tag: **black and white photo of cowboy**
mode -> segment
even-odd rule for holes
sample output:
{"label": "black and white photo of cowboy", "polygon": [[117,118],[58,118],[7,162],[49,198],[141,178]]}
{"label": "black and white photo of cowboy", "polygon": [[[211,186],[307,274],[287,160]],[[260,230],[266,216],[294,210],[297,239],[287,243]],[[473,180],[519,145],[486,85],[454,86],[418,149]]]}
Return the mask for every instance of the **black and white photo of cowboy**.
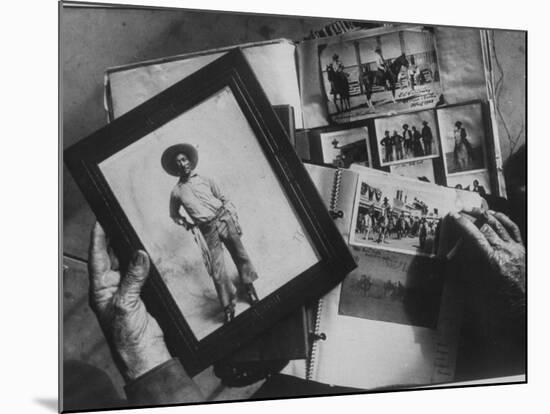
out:
{"label": "black and white photo of cowboy", "polygon": [[238,270],[240,281],[245,291],[249,304],[253,305],[259,301],[253,282],[259,277],[241,240],[242,233],[235,207],[224,193],[218,183],[214,180],[200,175],[194,172],[199,159],[197,150],[191,145],[183,143],[171,146],[164,151],[161,161],[164,169],[168,174],[179,178],[170,195],[169,208],[169,213],[174,223],[192,232],[194,237],[202,251],[206,267],[214,283],[218,298],[223,309],[226,323],[231,322],[235,316],[236,289],[225,268],[223,245],[227,249]]}
{"label": "black and white photo of cowboy", "polygon": [[264,299],[318,262],[318,256],[282,186],[280,180],[231,90],[226,88],[104,161],[100,168],[128,220],[189,327],[199,341],[223,327],[228,327],[244,313],[257,307]]}
{"label": "black and white photo of cowboy", "polygon": [[409,162],[436,157],[439,155],[439,148],[437,132],[435,129],[435,117],[433,111],[428,110],[415,113],[378,118],[375,121],[375,126],[381,166],[393,165],[405,162]]}
{"label": "black and white photo of cowboy", "polygon": [[419,28],[415,30],[394,30],[382,29],[380,34],[358,39],[340,41],[320,47],[320,64],[329,114],[335,122],[346,122],[393,112],[434,107],[440,99],[441,91],[439,79],[439,70],[432,31],[427,28]]}
{"label": "black and white photo of cowboy", "polygon": [[481,170],[486,168],[484,151],[485,145],[485,131],[482,116],[481,105],[478,103],[471,104],[438,109],[437,112],[440,134],[444,151],[447,174],[469,173],[475,170]]}

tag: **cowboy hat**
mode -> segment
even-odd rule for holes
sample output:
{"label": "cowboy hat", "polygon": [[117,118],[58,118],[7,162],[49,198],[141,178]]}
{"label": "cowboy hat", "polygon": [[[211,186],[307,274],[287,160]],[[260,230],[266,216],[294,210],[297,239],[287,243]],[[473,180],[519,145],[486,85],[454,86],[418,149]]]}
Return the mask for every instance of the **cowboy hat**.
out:
{"label": "cowboy hat", "polygon": [[176,156],[179,154],[184,154],[188,157],[190,164],[191,171],[195,169],[198,162],[198,153],[195,147],[189,144],[177,144],[167,148],[162,155],[161,159],[161,163],[164,170],[169,174],[175,176],[180,176],[180,171],[176,163]]}
{"label": "cowboy hat", "polygon": [[338,54],[334,54],[332,57],[333,60],[338,60],[339,59],[339,55]]}
{"label": "cowboy hat", "polygon": [[422,121],[423,126],[424,125],[428,125],[428,122],[426,121]]}

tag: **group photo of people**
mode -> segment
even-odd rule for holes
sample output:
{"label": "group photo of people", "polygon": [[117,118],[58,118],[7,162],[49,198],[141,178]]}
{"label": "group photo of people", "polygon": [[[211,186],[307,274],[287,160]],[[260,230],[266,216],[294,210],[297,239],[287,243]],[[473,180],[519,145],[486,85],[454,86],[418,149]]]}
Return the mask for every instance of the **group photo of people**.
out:
{"label": "group photo of people", "polygon": [[432,207],[419,196],[415,196],[404,189],[395,189],[393,194],[388,191],[365,182],[361,182],[360,197],[355,218],[353,237],[355,244],[374,246],[396,250],[431,255],[435,253],[436,237],[441,216],[437,207]]}
{"label": "group photo of people", "polygon": [[423,111],[416,113],[389,117],[379,118],[375,120],[375,125],[380,163],[382,166],[413,161],[419,159],[438,157],[439,153],[438,141],[439,139],[436,129],[435,117],[433,111]]}
{"label": "group photo of people", "polygon": [[411,110],[413,106],[418,108],[435,106],[440,94],[439,71],[433,37],[429,31],[421,32],[403,30],[352,41],[326,45],[320,52],[320,64],[329,113],[334,121],[349,121],[391,112]]}

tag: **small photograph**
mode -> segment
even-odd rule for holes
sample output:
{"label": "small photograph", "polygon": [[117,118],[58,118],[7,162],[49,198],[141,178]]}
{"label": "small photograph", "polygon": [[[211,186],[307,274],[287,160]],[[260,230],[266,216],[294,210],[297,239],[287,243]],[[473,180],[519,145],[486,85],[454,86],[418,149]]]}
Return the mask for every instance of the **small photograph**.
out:
{"label": "small photograph", "polygon": [[439,78],[439,70],[432,32],[428,28],[394,30],[379,35],[346,41],[340,41],[320,47],[320,65],[328,111],[333,121],[339,123],[346,122],[414,109],[433,108],[441,97],[441,88]]}
{"label": "small photograph", "polygon": [[[235,97],[228,87],[183,114],[101,162],[100,168],[117,199],[194,334],[200,340],[232,320],[307,269],[318,261],[317,253],[310,242],[300,221],[281,186]],[[225,114],[212,123],[212,114]]]}
{"label": "small photograph", "polygon": [[330,132],[325,132],[320,134],[323,157],[324,164],[331,164],[339,168],[347,168],[353,163],[365,166],[371,166],[371,158],[368,146],[368,129],[364,127],[357,128]]}
{"label": "small photograph", "polygon": [[439,109],[438,108],[437,113],[439,127],[439,132],[441,139],[444,155],[444,160],[448,174],[460,174],[482,169],[486,169],[485,156],[485,151],[486,139],[481,104],[478,103]]}
{"label": "small photograph", "polygon": [[434,112],[430,110],[413,113],[382,118],[378,118],[374,121],[376,133],[378,152],[381,166],[386,166],[404,163],[419,160],[434,158],[439,157],[439,137],[437,131]]}
{"label": "small photograph", "polygon": [[[443,287],[443,279],[433,272],[433,267],[426,263],[417,261],[414,267],[417,271],[405,272],[397,270],[390,271],[382,265],[389,261],[398,262],[391,256],[392,252],[385,252],[389,256],[383,260],[367,260],[367,265],[362,267],[363,272],[353,272],[344,279],[340,293],[339,314],[353,317],[436,329],[440,311]],[[352,250],[355,256],[366,255],[355,246]],[[429,258],[422,258],[427,262]]]}
{"label": "small photograph", "polygon": [[384,174],[360,174],[357,189],[352,219],[352,226],[350,234],[350,245],[363,246],[391,251],[424,256],[432,256],[436,253],[440,220],[449,212],[456,210],[456,193],[445,191],[445,187],[426,188],[427,184],[419,181],[396,179],[392,180],[390,175]]}
{"label": "small photograph", "polygon": [[483,196],[491,193],[491,188],[489,175],[488,171],[477,172],[468,174],[451,176],[447,176],[447,186],[452,188],[459,189],[476,192]]}
{"label": "small photograph", "polygon": [[434,169],[433,162],[430,158],[426,160],[414,161],[406,163],[390,166],[390,172],[397,175],[410,178],[414,178],[424,182],[435,183]]}

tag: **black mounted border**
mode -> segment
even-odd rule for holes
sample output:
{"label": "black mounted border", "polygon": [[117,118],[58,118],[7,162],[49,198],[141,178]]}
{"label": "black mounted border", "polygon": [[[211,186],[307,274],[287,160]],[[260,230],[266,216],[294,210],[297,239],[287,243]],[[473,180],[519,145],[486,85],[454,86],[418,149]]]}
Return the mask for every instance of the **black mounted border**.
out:
{"label": "black mounted border", "polygon": [[114,249],[122,263],[127,263],[135,250],[144,247],[109,186],[99,167],[101,162],[154,131],[224,88],[229,87],[251,127],[272,169],[276,175],[290,203],[296,212],[319,258],[318,262],[227,324],[198,342],[156,268],[152,266],[150,276],[142,295],[149,312],[155,316],[164,332],[167,343],[172,355],[179,357],[188,373],[194,375],[247,342],[281,318],[305,303],[320,297],[340,282],[356,265],[346,245],[329,215],[320,196],[292,146],[270,103],[241,51],[235,49],[159,94],[66,150],[64,154],[64,161],[100,222],[110,237]]}

